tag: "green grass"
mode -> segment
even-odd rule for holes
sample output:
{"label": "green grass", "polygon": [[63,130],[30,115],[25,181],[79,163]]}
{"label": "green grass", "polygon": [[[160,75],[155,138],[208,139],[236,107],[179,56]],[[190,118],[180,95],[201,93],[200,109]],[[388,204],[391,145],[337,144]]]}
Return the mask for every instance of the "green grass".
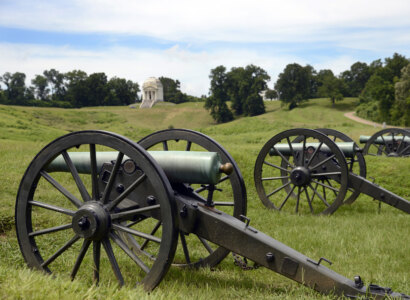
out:
{"label": "green grass", "polygon": [[[92,271],[80,269],[79,279],[71,282],[68,274],[57,274],[50,276],[28,269],[20,253],[14,229],[14,204],[19,183],[30,161],[43,147],[54,139],[68,132],[87,129],[98,129],[112,131],[136,140],[158,130],[170,128],[187,128],[203,132],[222,144],[235,159],[244,177],[248,196],[248,215],[251,220],[251,225],[315,260],[323,256],[333,262],[332,269],[349,278],[360,274],[367,284],[372,282],[410,295],[410,243],[408,231],[410,219],[407,214],[383,204],[379,213],[377,202],[362,194],[351,206],[341,206],[333,216],[304,216],[267,210],[257,196],[253,181],[253,169],[257,155],[267,140],[283,130],[298,127],[314,128],[327,127],[342,131],[357,141],[361,134],[371,135],[379,129],[351,121],[343,116],[345,112],[354,110],[356,99],[346,99],[332,107],[329,100],[318,99],[310,101],[291,111],[284,110],[278,102],[266,102],[267,113],[258,117],[240,118],[227,124],[215,125],[202,103],[187,103],[179,105],[159,105],[150,110],[142,110],[125,107],[107,107],[72,109],[39,108],[0,106],[0,170],[2,175],[0,186],[0,288],[0,299],[119,299],[233,299],[330,299],[266,269],[243,271],[233,265],[233,260],[230,255],[214,269],[188,270],[172,267],[162,283],[150,295],[132,284],[119,289],[112,274],[98,287],[92,286],[87,278],[92,277]],[[410,160],[397,158],[366,157],[369,176],[375,178],[377,184],[410,200],[409,170]],[[72,262],[67,262],[67,270],[71,270]]]}

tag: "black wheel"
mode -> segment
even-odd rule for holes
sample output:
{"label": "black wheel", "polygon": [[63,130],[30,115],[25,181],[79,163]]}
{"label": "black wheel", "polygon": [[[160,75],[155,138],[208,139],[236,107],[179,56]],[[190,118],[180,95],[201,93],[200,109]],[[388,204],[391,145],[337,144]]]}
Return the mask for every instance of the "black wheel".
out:
{"label": "black wheel", "polygon": [[[162,279],[171,264],[177,244],[177,228],[175,220],[176,210],[171,187],[163,171],[146,151],[139,145],[121,136],[112,133],[99,131],[83,131],[68,134],[55,140],[40,151],[30,164],[21,181],[17,197],[15,214],[17,235],[21,251],[28,265],[44,271],[70,274],[71,279],[78,278],[97,283],[112,278],[111,268],[120,285],[138,282],[147,290],[152,290]],[[124,231],[142,241],[152,241],[150,250],[156,253],[156,260],[132,252],[121,235]],[[79,174],[76,165],[73,152],[83,152],[90,166],[88,174]],[[151,234],[150,227],[138,221],[146,219],[154,215],[163,226],[159,235],[155,236]],[[138,171],[129,176],[131,184],[119,183],[120,178],[130,167],[125,168],[125,155],[129,166],[131,160]],[[105,172],[97,159],[99,152],[113,151],[115,158],[104,165]],[[61,158],[65,169],[70,171],[51,174],[52,168],[48,165],[57,157]],[[123,225],[130,220],[138,224],[131,228]],[[155,203],[149,202],[147,198],[155,199]]]}
{"label": "black wheel", "polygon": [[[156,132],[142,139],[137,143],[148,150],[165,151],[170,150],[218,152],[223,163],[231,163],[233,167],[233,172],[229,175],[223,175],[217,184],[215,185],[216,189],[212,195],[212,199],[217,209],[225,212],[237,218],[241,215],[246,215],[246,188],[240,171],[235,161],[225,149],[215,141],[209,137],[201,133],[184,129],[170,129]],[[181,230],[179,245],[174,260],[174,264],[182,267],[192,267],[215,266],[227,256],[230,251],[224,248],[218,246],[193,234],[185,235]],[[190,185],[194,190],[206,200],[210,194],[209,185]]]}
{"label": "black wheel", "polygon": [[257,158],[254,171],[254,179],[257,192],[262,202],[266,207],[282,211],[293,211],[297,213],[331,214],[342,204],[347,192],[348,176],[348,168],[344,155],[335,143],[325,135],[314,130],[306,129],[291,129],[278,134],[272,138],[264,145]]}
{"label": "black wheel", "polygon": [[367,141],[363,151],[365,155],[379,156],[398,157],[410,157],[410,131],[405,129],[393,128],[388,128],[377,132],[371,136],[369,140]]}
{"label": "black wheel", "polygon": [[[367,172],[366,164],[363,153],[358,151],[353,154],[355,155],[345,155],[346,160],[349,172],[359,175],[364,178],[366,178]],[[337,143],[342,142],[353,142],[355,147],[359,148],[359,146],[355,143],[353,139],[341,132],[333,129],[327,128],[314,129],[326,135],[333,141],[337,144]],[[361,194],[360,191],[352,189],[353,188],[348,188],[347,194],[344,201],[344,204],[352,204],[357,198]]]}

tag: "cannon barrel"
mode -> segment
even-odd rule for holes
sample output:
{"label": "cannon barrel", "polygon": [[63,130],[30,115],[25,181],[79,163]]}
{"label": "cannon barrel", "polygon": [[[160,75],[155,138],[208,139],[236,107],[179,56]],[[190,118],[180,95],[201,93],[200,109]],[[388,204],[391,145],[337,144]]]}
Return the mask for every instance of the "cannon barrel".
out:
{"label": "cannon barrel", "polygon": [[[375,139],[374,143],[380,145],[384,145],[387,141],[387,143],[391,143],[393,140],[393,136],[380,136]],[[408,136],[394,136],[394,142],[403,141],[403,139],[405,143],[410,143],[410,137]],[[366,143],[370,140],[371,136],[367,136],[361,135],[359,139],[360,143]]]}
{"label": "cannon barrel", "polygon": [[[356,146],[354,142],[338,142],[337,145],[346,157],[354,157],[355,153],[362,150]],[[277,144],[268,152],[272,156],[276,156],[278,151],[283,155],[288,156],[292,155],[292,151],[289,144]],[[314,151],[319,147],[320,143],[306,143],[305,149],[309,150]],[[303,147],[303,143],[291,143],[292,149],[297,152],[302,151]],[[325,153],[331,153],[331,151],[327,145],[322,144],[319,150]]]}
{"label": "cannon barrel", "polygon": [[[221,173],[228,173],[232,170],[228,164],[222,164],[221,159],[218,153],[214,152],[182,151],[149,151],[149,153],[163,169],[170,182],[177,183],[217,184],[221,177]],[[89,152],[68,152],[71,159],[78,172],[82,174],[91,174],[91,161]],[[60,155],[53,160],[46,168],[45,171],[50,172],[71,172],[62,155]],[[97,152],[96,156],[97,166],[97,170],[101,169],[104,163],[110,163],[118,158],[118,152],[110,152]],[[126,155],[123,159],[123,164],[129,159]]]}

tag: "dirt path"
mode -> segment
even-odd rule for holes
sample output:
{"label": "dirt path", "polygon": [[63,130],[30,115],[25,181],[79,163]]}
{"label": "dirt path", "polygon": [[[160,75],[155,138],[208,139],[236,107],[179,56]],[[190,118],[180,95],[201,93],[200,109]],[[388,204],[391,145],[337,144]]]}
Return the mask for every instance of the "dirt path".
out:
{"label": "dirt path", "polygon": [[[344,116],[350,119],[363,124],[370,125],[375,127],[379,127],[382,128],[383,126],[383,124],[378,123],[363,119],[355,115],[355,114],[354,110],[353,112],[348,112],[344,114]],[[385,124],[386,129],[387,127],[392,128],[401,128],[401,127],[386,125]]]}

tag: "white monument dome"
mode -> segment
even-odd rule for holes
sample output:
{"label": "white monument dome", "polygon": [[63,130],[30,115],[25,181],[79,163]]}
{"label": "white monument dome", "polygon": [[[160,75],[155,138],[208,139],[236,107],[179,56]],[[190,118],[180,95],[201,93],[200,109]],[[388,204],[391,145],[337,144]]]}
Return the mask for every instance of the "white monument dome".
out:
{"label": "white monument dome", "polygon": [[157,78],[153,77],[149,77],[143,84],[142,89],[143,90],[142,97],[142,104],[141,102],[140,108],[151,108],[155,103],[160,101],[164,101],[163,96],[163,87],[161,81]]}

